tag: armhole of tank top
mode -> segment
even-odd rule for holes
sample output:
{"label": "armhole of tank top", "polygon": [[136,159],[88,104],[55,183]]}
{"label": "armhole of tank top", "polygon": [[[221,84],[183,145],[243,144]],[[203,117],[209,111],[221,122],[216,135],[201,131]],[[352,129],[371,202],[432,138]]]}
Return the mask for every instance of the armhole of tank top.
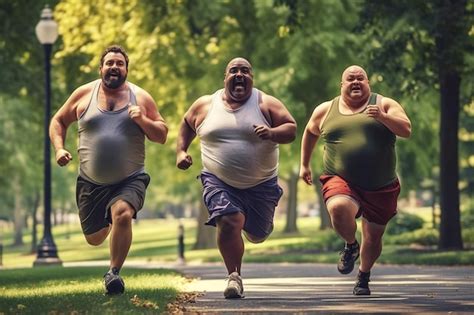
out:
{"label": "armhole of tank top", "polygon": [[213,94],[211,98],[211,104],[210,104],[208,112],[207,112],[205,117],[199,126],[197,126],[195,131],[197,135],[199,131],[203,126],[210,115],[212,110],[213,110],[218,97],[219,97],[222,95],[223,89],[220,89]]}
{"label": "armhole of tank top", "polygon": [[379,105],[381,101],[381,97],[378,96],[380,95],[376,93],[372,93],[370,97],[369,104],[370,105]]}
{"label": "armhole of tank top", "polygon": [[82,119],[85,115],[89,109],[93,101],[94,96],[98,97],[97,96],[97,91],[100,85],[100,81],[98,79],[94,86],[91,96],[89,100],[89,102],[85,109],[81,114],[78,119],[78,121]]}
{"label": "armhole of tank top", "polygon": [[[130,94],[130,100],[129,104],[138,105],[136,94],[137,94],[137,86],[134,84],[130,82],[128,82],[129,86]],[[127,106],[129,106],[128,103]]]}
{"label": "armhole of tank top", "polygon": [[255,106],[256,110],[259,114],[260,116],[267,125],[268,125],[271,129],[272,125],[267,119],[263,113],[262,110],[259,105],[259,100],[261,96],[263,98],[262,92],[259,90],[255,88],[254,89],[256,96]]}
{"label": "armhole of tank top", "polygon": [[333,110],[333,107],[338,106],[340,97],[339,96],[335,98],[332,101],[327,113],[326,114],[323,118],[322,122],[321,122],[319,127],[320,131],[320,135],[324,134],[323,133],[324,126],[327,120],[327,119]]}

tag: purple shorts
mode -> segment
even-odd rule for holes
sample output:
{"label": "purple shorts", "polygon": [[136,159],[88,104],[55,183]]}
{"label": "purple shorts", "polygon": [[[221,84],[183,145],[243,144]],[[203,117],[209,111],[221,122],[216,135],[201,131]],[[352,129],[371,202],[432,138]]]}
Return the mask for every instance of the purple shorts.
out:
{"label": "purple shorts", "polygon": [[251,235],[258,237],[266,237],[273,231],[273,221],[275,209],[283,193],[283,191],[277,182],[277,177],[272,178],[262,183],[250,188],[244,189],[238,189],[228,185],[212,174],[207,172],[202,172],[201,177],[203,188],[203,200],[209,212],[209,218],[205,225],[216,226],[216,218],[220,216],[226,215],[238,212],[242,212],[245,216],[244,230]]}

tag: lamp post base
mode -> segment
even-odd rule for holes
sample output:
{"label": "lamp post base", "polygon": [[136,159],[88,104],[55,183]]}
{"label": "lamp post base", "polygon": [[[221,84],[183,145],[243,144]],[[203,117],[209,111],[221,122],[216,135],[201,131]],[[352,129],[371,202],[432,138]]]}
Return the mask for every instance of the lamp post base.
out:
{"label": "lamp post base", "polygon": [[57,254],[57,249],[55,244],[52,238],[52,236],[47,234],[43,238],[38,246],[36,259],[33,264],[34,268],[35,266],[58,265],[62,265],[62,261],[59,258]]}
{"label": "lamp post base", "polygon": [[45,258],[38,258],[34,261],[33,265],[34,267],[43,266],[62,266],[62,262],[59,258],[55,257],[49,257]]}

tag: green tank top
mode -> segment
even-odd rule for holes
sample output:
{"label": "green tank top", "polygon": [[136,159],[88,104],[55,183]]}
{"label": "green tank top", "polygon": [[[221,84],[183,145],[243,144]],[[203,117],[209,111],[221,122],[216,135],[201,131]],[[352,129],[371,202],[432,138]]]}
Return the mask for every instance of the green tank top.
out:
{"label": "green tank top", "polygon": [[[393,182],[397,178],[396,171],[396,159],[395,146],[396,136],[385,126],[373,118],[367,116],[365,112],[347,115],[339,113],[339,97],[336,97],[332,102],[327,116],[321,128],[321,136],[325,142],[323,159],[325,175],[338,175],[350,183],[369,191],[377,190]],[[376,104],[377,94],[372,93],[369,99],[369,104]]]}

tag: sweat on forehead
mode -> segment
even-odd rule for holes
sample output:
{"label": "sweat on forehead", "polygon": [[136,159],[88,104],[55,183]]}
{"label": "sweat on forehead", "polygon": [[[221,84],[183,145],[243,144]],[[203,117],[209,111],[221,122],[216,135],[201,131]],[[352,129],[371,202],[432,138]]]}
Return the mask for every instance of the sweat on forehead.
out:
{"label": "sweat on forehead", "polygon": [[356,65],[352,65],[352,66],[347,67],[342,74],[342,79],[349,74],[357,74],[362,73],[367,79],[367,74],[365,70],[361,67]]}
{"label": "sweat on forehead", "polygon": [[249,68],[253,68],[252,67],[249,61],[244,58],[240,57],[238,57],[231,60],[226,67],[226,72],[231,66],[239,64],[243,64],[249,67]]}

